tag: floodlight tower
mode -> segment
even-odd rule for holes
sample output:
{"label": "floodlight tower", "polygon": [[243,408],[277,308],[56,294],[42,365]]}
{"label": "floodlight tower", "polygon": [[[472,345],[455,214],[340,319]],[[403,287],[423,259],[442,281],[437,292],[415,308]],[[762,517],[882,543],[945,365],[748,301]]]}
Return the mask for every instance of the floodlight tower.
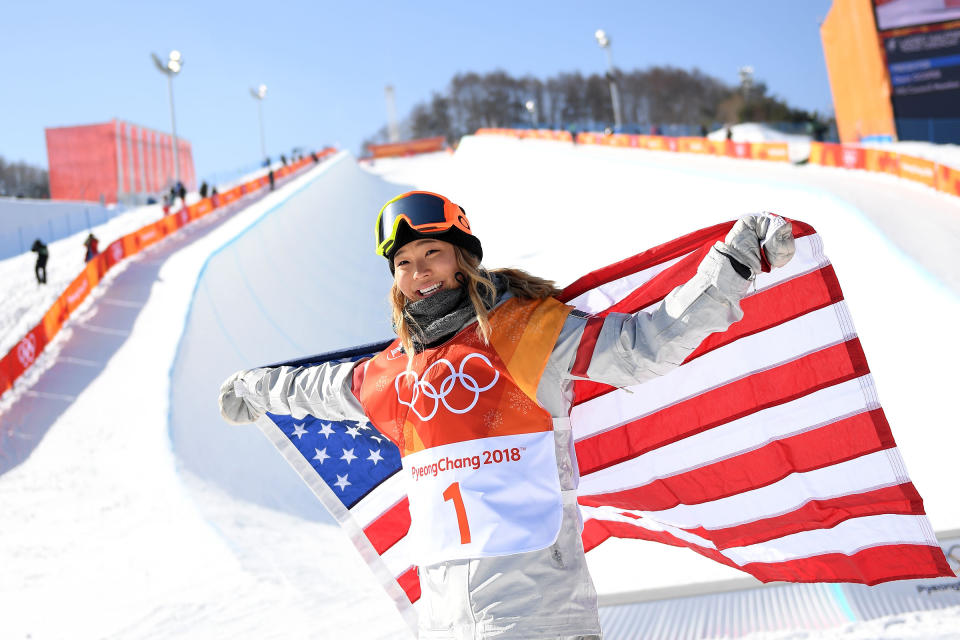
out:
{"label": "floodlight tower", "polygon": [[535,100],[528,100],[525,104],[525,108],[531,115],[534,128],[539,128],[538,114]]}
{"label": "floodlight tower", "polygon": [[261,151],[265,163],[267,156],[265,149],[265,138],[262,108],[262,103],[267,93],[267,87],[265,84],[261,84],[256,88],[251,88],[250,91],[252,97],[257,100]]}
{"label": "floodlight tower", "polygon": [[178,185],[180,181],[179,158],[179,151],[176,130],[172,79],[182,70],[183,61],[181,53],[177,50],[173,50],[169,54],[166,63],[162,62],[160,58],[155,54],[151,53],[152,58],[157,68],[167,76],[171,118],[173,146],[174,172],[174,184]]}
{"label": "floodlight tower", "polygon": [[385,97],[388,121],[388,139],[390,143],[398,142],[400,138],[399,128],[397,119],[394,87],[388,84],[385,88]]}
{"label": "floodlight tower", "polygon": [[612,57],[611,48],[611,40],[603,29],[598,29],[594,34],[598,44],[602,48],[606,54],[608,65],[608,71],[607,75],[610,86],[611,96],[613,107],[615,126],[618,129],[622,129],[623,122],[622,121],[619,92],[615,76],[615,69]]}
{"label": "floodlight tower", "polygon": [[754,81],[754,68],[750,65],[746,65],[738,68],[738,73],[743,94],[744,100],[745,102],[749,102],[750,93],[753,87]]}

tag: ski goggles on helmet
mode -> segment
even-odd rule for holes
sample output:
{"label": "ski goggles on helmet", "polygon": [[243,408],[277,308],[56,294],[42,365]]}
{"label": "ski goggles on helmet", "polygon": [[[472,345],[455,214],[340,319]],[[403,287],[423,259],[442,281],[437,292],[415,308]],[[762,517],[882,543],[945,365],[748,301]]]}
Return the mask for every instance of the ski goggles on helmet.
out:
{"label": "ski goggles on helmet", "polygon": [[414,231],[427,234],[443,232],[455,227],[472,236],[468,220],[463,209],[443,196],[425,191],[412,191],[393,198],[382,207],[377,218],[375,230],[377,255],[387,257],[393,250],[399,226],[402,220]]}

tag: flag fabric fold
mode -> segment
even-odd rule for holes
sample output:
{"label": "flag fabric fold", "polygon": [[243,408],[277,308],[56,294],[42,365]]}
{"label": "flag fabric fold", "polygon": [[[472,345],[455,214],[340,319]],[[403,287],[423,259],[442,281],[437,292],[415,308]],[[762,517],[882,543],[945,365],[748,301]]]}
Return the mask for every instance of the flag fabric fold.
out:
{"label": "flag fabric fold", "polygon": [[[623,390],[586,380],[576,382],[571,416],[580,475],[579,500],[585,524],[582,538],[587,552],[611,537],[649,540],[686,548],[766,581],[879,583],[899,579],[953,576],[923,510],[923,503],[908,475],[887,422],[838,280],[814,228],[793,220],[797,254],[786,267],[761,274],[741,304],[745,317],[726,331],[709,336],[681,366],[666,375]],[[340,523],[410,624],[416,626],[412,604],[420,595],[417,573],[405,550],[409,519],[398,450],[370,425],[268,414],[257,423]],[[559,299],[591,315],[572,372],[584,373],[605,314],[651,310],[674,288],[690,279],[708,249],[727,234],[733,222],[702,229],[582,277],[564,290]],[[391,342],[387,341],[298,361],[303,365],[371,357]]]}

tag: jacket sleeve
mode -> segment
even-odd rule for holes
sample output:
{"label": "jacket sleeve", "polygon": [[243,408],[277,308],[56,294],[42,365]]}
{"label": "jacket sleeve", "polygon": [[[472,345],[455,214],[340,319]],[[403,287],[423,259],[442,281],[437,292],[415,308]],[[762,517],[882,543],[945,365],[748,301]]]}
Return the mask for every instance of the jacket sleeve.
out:
{"label": "jacket sleeve", "polygon": [[238,395],[248,404],[258,409],[272,413],[290,415],[298,420],[308,414],[324,419],[366,421],[366,417],[354,389],[354,373],[357,366],[363,366],[362,362],[332,363],[303,367],[280,367],[255,369],[244,372],[238,377]]}
{"label": "jacket sleeve", "polygon": [[605,317],[594,344],[581,344],[588,319],[572,314],[565,326],[548,362],[549,373],[559,382],[585,378],[620,387],[630,386],[664,374],[681,364],[709,334],[725,330],[743,316],[739,303],[752,282],[737,273],[728,258],[712,248],[701,263],[693,278],[675,289],[651,312],[642,311],[631,314],[614,313]]}

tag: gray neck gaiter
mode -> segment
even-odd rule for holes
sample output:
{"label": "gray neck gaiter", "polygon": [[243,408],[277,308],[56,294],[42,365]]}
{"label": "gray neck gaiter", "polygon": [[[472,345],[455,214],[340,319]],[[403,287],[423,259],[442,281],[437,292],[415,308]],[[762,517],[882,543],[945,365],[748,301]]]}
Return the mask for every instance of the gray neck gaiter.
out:
{"label": "gray neck gaiter", "polygon": [[[453,335],[477,318],[465,286],[456,289],[444,290],[427,298],[405,304],[404,314],[410,326],[414,344],[419,351]],[[506,278],[497,274],[485,274],[490,276],[496,288],[495,300],[498,301],[508,289]],[[495,302],[487,308],[492,309]]]}

